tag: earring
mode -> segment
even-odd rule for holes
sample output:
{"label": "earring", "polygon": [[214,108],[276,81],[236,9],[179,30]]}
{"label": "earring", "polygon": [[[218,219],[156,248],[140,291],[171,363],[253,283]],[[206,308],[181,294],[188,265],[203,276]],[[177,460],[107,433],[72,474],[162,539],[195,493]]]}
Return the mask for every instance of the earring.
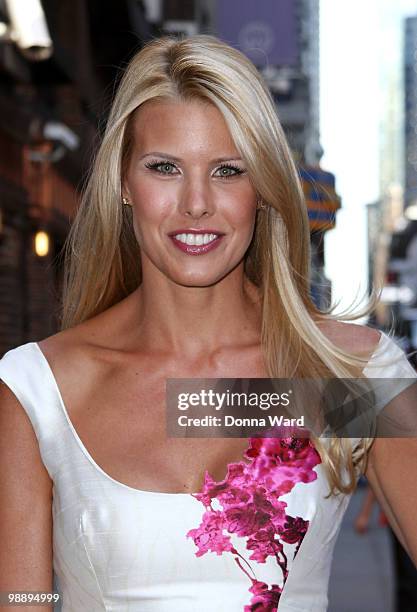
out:
{"label": "earring", "polygon": [[123,197],[122,196],[122,201],[123,205],[130,206],[131,206],[131,204],[127,198]]}
{"label": "earring", "polygon": [[257,206],[256,209],[259,210],[265,210],[267,208],[267,204],[261,199],[260,198],[257,202]]}

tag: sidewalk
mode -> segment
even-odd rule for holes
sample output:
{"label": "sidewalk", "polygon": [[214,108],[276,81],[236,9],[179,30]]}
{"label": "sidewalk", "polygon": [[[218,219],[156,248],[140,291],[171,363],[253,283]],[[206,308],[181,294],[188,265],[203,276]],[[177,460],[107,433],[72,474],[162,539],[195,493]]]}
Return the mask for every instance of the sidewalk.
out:
{"label": "sidewalk", "polygon": [[391,552],[389,536],[386,528],[377,526],[377,509],[375,505],[370,531],[362,536],[354,532],[353,523],[361,504],[366,489],[361,486],[353,496],[345,515],[335,549],[329,588],[329,605],[328,612],[393,612],[392,598],[393,588],[393,572],[391,562]]}

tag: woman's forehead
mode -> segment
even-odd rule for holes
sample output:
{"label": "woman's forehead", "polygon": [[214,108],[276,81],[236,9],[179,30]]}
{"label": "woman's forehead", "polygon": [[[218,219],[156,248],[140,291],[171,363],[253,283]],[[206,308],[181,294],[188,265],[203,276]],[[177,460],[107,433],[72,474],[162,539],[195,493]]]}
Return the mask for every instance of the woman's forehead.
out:
{"label": "woman's forehead", "polygon": [[224,154],[224,148],[234,155],[237,151],[224,118],[215,105],[209,102],[197,100],[186,101],[170,100],[153,100],[147,102],[135,111],[133,122],[134,141],[137,148],[142,149],[160,149],[164,146],[178,151],[182,148],[195,152],[218,149]]}

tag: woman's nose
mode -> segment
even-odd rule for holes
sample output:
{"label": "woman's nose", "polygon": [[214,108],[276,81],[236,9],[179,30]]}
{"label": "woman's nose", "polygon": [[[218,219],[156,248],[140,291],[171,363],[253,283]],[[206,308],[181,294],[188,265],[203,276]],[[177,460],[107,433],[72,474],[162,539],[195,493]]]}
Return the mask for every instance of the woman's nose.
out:
{"label": "woman's nose", "polygon": [[201,185],[197,186],[193,185],[186,188],[181,195],[179,207],[181,214],[185,215],[194,219],[197,219],[203,216],[210,216],[214,210],[214,205],[212,197],[208,188]]}

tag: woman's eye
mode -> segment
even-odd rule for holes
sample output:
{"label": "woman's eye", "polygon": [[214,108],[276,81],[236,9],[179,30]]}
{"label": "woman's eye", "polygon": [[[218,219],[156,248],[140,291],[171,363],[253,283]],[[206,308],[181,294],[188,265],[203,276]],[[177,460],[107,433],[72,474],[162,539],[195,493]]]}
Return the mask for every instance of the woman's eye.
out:
{"label": "woman's eye", "polygon": [[242,174],[243,170],[237,167],[233,166],[223,166],[218,169],[218,173],[219,171],[222,178],[228,178],[233,176]]}
{"label": "woman's eye", "polygon": [[[175,174],[176,165],[171,162],[167,161],[155,161],[144,164],[148,169],[155,170],[157,173],[165,175],[171,175]],[[217,172],[219,172],[221,178],[227,178],[242,174],[245,172],[238,167],[229,165],[224,165],[217,169]]]}
{"label": "woman's eye", "polygon": [[170,162],[165,161],[163,162],[154,162],[145,164],[146,167],[150,169],[155,170],[159,173],[164,174],[173,174],[172,169],[176,169],[174,164]]}

